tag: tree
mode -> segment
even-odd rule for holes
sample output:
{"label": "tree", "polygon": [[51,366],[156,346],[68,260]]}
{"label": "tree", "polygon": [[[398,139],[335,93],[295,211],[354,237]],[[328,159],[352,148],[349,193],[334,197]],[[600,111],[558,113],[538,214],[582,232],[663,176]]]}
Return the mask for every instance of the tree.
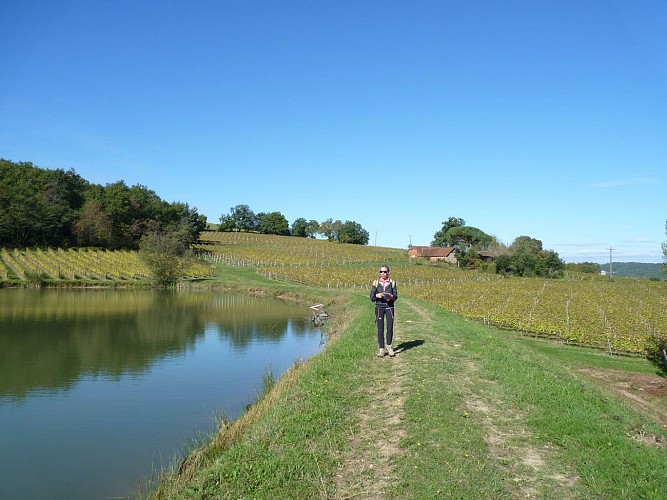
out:
{"label": "tree", "polygon": [[234,221],[231,216],[232,215],[224,214],[220,216],[219,222],[218,231],[226,232],[230,232],[235,230],[235,226]]}
{"label": "tree", "polygon": [[318,233],[320,226],[318,222],[312,219],[308,221],[304,218],[297,218],[293,223],[291,227],[290,233],[292,236],[299,237],[315,238],[316,233]]}
{"label": "tree", "polygon": [[320,226],[319,222],[313,219],[312,219],[308,221],[306,229],[306,234],[308,238],[315,239],[318,232]]}
{"label": "tree", "polygon": [[508,274],[514,274],[515,270],[513,264],[513,257],[507,254],[502,254],[504,255],[500,255],[495,259],[496,273],[505,275]]}
{"label": "tree", "polygon": [[540,255],[543,257],[544,269],[546,273],[541,276],[552,277],[561,277],[564,275],[563,271],[565,267],[565,263],[554,250],[546,250]]}
{"label": "tree", "polygon": [[207,226],[207,217],[198,213],[196,207],[191,207],[186,203],[175,202],[168,206],[162,226],[175,232],[177,237],[184,247],[188,248],[199,241],[200,234]]}
{"label": "tree", "polygon": [[543,246],[541,241],[528,236],[518,236],[513,242],[510,246],[510,251],[515,252],[522,250],[524,250],[535,253],[543,250]]}
{"label": "tree", "polygon": [[339,220],[333,220],[330,218],[321,223],[319,229],[319,233],[323,234],[329,241],[335,241],[340,243],[363,244],[367,244],[369,239],[369,234],[358,222],[348,220],[344,223]]}
{"label": "tree", "polygon": [[272,213],[261,214],[258,218],[257,229],[264,234],[285,235],[289,235],[289,225],[287,219],[279,212],[270,212]]}
{"label": "tree", "polygon": [[112,223],[111,219],[98,199],[93,198],[86,201],[81,210],[78,221],[73,225],[73,233],[79,246],[92,246],[103,247],[107,246],[110,240],[112,229]]}
{"label": "tree", "polygon": [[[256,230],[257,218],[255,214],[247,204],[240,204],[230,208],[230,217],[235,229],[238,231],[252,231]],[[222,223],[222,216],[221,221]]]}
{"label": "tree", "polygon": [[66,246],[72,243],[72,226],[84,201],[83,194],[88,183],[73,171],[41,169],[29,163],[15,163],[8,160],[0,159],[0,245],[25,246],[35,245]]}
{"label": "tree", "polygon": [[338,235],[343,222],[339,220],[334,221],[330,218],[321,223],[318,232],[322,234],[326,237],[328,241],[338,241]]}
{"label": "tree", "polygon": [[150,231],[160,231],[170,228],[179,230],[182,238],[189,244],[197,240],[205,225],[206,218],[185,203],[167,203],[153,191],[142,185],[128,186],[122,180],[104,186],[88,183],[73,170],[66,171],[61,169],[51,170],[36,167],[29,163],[15,163],[0,158],[0,245],[23,246],[39,245],[44,246],[67,246],[71,244],[103,246],[114,248],[137,248],[141,237]]}
{"label": "tree", "polygon": [[45,214],[43,213],[44,203],[39,203],[39,194],[43,188],[40,171],[30,163],[16,163],[6,160],[0,160],[0,245],[9,245],[24,246],[36,244],[42,233]]}
{"label": "tree", "polygon": [[431,246],[454,246],[448,239],[447,234],[450,229],[461,226],[465,226],[465,220],[461,218],[450,217],[441,224],[443,224],[442,228],[434,234],[434,239],[431,243]]}
{"label": "tree", "polygon": [[446,238],[449,242],[450,246],[454,246],[461,250],[467,251],[480,249],[492,242],[492,237],[476,227],[468,226],[457,226],[451,228],[447,231]]}
{"label": "tree", "polygon": [[183,264],[183,256],[186,249],[174,231],[168,232],[152,232],[145,235],[141,238],[139,245],[139,255],[149,268],[151,272],[151,276],[156,285],[160,287],[169,287],[174,285],[182,274]]}
{"label": "tree", "polygon": [[152,232],[161,232],[166,230],[177,231],[181,240],[188,245],[197,241],[200,233],[206,226],[206,217],[197,213],[196,208],[191,208],[188,204],[179,202],[169,203],[163,200],[153,191],[139,184],[129,187],[122,180],[105,186],[99,195],[105,212],[111,220],[112,227],[109,245],[115,248],[138,248],[140,239],[145,235]]}
{"label": "tree", "polygon": [[464,248],[460,249],[457,249],[456,254],[457,265],[462,268],[469,269],[475,269],[484,268],[488,267],[482,259],[480,255],[478,250],[473,249],[467,250]]}
{"label": "tree", "polygon": [[584,273],[595,274],[599,274],[601,269],[600,264],[591,262],[582,262],[578,263],[567,263],[564,268],[569,271],[574,271]]}
{"label": "tree", "polygon": [[297,237],[307,237],[307,222],[305,218],[297,218],[292,224],[290,230],[290,235]]}
{"label": "tree", "polygon": [[84,202],[84,190],[87,183],[73,170],[65,171],[61,169],[44,171],[45,181],[44,190],[41,196],[44,206],[45,221],[43,221],[45,229],[42,237],[44,244],[56,246],[66,246],[72,243],[72,230],[78,214]]}
{"label": "tree", "polygon": [[358,223],[354,221],[346,221],[340,228],[338,234],[338,241],[341,243],[345,243],[365,245],[368,244],[369,238],[369,233]]}
{"label": "tree", "polygon": [[542,241],[526,236],[521,236],[516,238],[510,247],[510,254],[506,255],[501,255],[496,258],[496,272],[502,274],[512,274],[525,277],[536,276],[553,278],[562,277],[565,264],[554,251],[542,249]]}

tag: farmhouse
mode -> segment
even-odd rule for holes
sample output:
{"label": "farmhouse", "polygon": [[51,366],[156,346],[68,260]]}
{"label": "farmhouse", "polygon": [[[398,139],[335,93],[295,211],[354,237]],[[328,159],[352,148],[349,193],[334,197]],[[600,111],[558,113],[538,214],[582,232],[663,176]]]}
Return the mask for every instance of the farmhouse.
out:
{"label": "farmhouse", "polygon": [[483,262],[494,262],[496,257],[496,256],[493,252],[485,251],[479,251],[478,254],[480,258]]}
{"label": "farmhouse", "polygon": [[443,261],[455,264],[457,261],[455,247],[442,247],[420,246],[411,246],[408,251],[409,258],[423,258],[432,261]]}

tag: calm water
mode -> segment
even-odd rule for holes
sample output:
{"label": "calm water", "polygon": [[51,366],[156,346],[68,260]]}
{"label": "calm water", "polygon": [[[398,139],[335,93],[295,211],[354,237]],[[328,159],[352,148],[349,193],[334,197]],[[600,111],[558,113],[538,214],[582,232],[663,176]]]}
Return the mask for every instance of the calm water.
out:
{"label": "calm water", "polygon": [[310,325],[307,306],[266,299],[207,292],[163,293],[152,291],[66,290],[40,290],[0,289],[0,498],[97,499],[132,496],[152,472],[170,464],[195,437],[211,433],[216,415],[235,418],[260,394],[263,376],[269,368],[277,377],[297,360],[310,357],[323,348],[321,333]]}

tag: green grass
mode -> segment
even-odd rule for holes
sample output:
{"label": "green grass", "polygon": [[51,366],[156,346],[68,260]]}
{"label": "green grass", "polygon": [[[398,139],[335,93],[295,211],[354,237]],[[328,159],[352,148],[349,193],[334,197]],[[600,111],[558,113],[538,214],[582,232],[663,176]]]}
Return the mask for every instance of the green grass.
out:
{"label": "green grass", "polygon": [[603,350],[569,345],[557,342],[540,339],[522,338],[522,342],[535,351],[547,356],[551,359],[574,369],[581,368],[592,368],[620,370],[632,373],[644,373],[665,377],[664,367],[655,362],[647,362],[646,357],[635,355],[617,355],[611,356]]}
{"label": "green grass", "polygon": [[377,359],[372,306],[364,293],[336,292],[272,282],[248,270],[220,266],[220,278],[205,280],[209,285],[319,300],[331,306],[333,339],[322,353],[288,372],[238,421],[223,426],[207,443],[189,455],[178,471],[162,481],[152,494],[154,498],[558,498],[664,498],[667,457],[665,447],[648,445],[634,438],[639,433],[656,437],[656,442],[667,441],[665,429],[578,372],[575,368],[590,366],[655,374],[655,367],[644,359],[601,356],[599,352],[518,338],[504,331],[459,318],[436,306],[404,297],[397,302],[396,358]]}

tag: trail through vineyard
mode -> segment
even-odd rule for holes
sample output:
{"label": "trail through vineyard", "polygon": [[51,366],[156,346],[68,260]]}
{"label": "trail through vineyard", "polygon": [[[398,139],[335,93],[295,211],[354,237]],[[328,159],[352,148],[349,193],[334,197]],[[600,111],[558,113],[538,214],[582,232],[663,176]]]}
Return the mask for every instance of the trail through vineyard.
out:
{"label": "trail through vineyard", "polygon": [[[372,359],[368,382],[365,387],[369,403],[360,416],[358,426],[350,431],[348,446],[334,478],[338,498],[383,498],[395,495],[397,482],[401,477],[400,463],[405,463],[409,449],[401,444],[406,441],[421,440],[422,446],[466,446],[462,443],[429,443],[428,429],[424,435],[411,435],[411,422],[417,419],[432,420],[433,425],[457,425],[456,418],[444,421],[428,408],[425,413],[416,414],[406,402],[415,396],[428,398],[429,388],[455,393],[475,422],[481,426],[481,434],[487,448],[487,456],[482,459],[494,464],[504,478],[515,498],[537,498],[556,493],[563,498],[576,498],[580,480],[569,461],[555,446],[536,445],[532,429],[526,422],[527,415],[510,407],[501,398],[495,383],[482,377],[474,357],[467,352],[465,336],[444,329],[433,312],[414,300],[404,297],[397,304],[394,348],[397,356]],[[645,413],[666,425],[667,415],[664,405],[667,383],[662,377],[599,369],[579,371],[584,375],[603,383]],[[649,445],[665,447],[657,437],[640,433],[632,438]],[[443,366],[442,374],[433,379],[423,380],[424,374],[434,372],[425,366]],[[441,473],[445,483],[451,479],[446,468]],[[376,349],[369,350],[369,358],[375,355]],[[466,427],[461,427],[459,432],[464,433]]]}
{"label": "trail through vineyard", "polygon": [[[482,424],[484,437],[489,449],[488,459],[504,470],[504,474],[518,485],[516,493],[517,498],[539,497],[546,482],[556,486],[564,499],[574,497],[570,494],[578,478],[552,449],[535,447],[531,442],[531,433],[518,412],[509,412],[493,395],[492,386],[483,391],[475,381],[479,378],[474,361],[452,361],[449,355],[463,346],[454,332],[444,332],[431,313],[415,301],[404,297],[397,309],[394,347],[396,351],[396,358],[386,357],[376,360],[372,383],[367,386],[370,403],[360,418],[358,427],[351,431],[348,451],[335,475],[337,498],[385,498],[385,492],[396,486],[397,474],[394,466],[406,450],[399,443],[410,434],[405,419],[423,418],[428,420],[428,415],[406,415],[405,402],[415,391],[415,386],[425,389],[428,384],[446,385],[448,390],[464,395],[466,408],[473,412]],[[455,370],[455,375],[436,380],[420,380],[420,366],[425,363],[461,363],[462,369]],[[414,438],[428,442],[429,435]],[[448,470],[441,470],[445,476]],[[449,478],[443,477],[445,484]]]}

